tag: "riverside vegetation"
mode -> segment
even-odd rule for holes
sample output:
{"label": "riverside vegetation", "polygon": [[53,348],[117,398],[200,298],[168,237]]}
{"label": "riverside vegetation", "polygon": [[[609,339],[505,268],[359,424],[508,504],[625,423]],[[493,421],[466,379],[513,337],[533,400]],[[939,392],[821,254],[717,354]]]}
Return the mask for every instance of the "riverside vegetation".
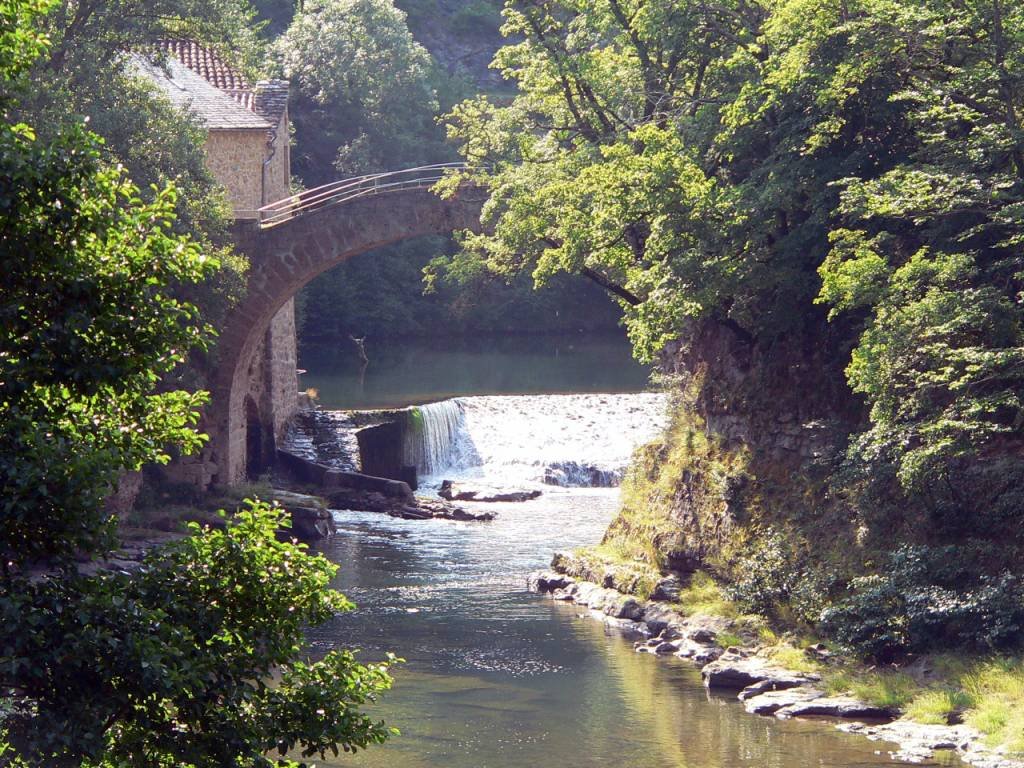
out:
{"label": "riverside vegetation", "polygon": [[1024,219],[1024,130],[1024,8],[998,0],[967,4],[944,0],[893,0],[749,2],[523,0],[506,5],[506,44],[494,64],[520,87],[507,103],[483,96],[457,105],[447,124],[472,169],[462,176],[488,190],[487,233],[464,235],[462,252],[431,267],[439,281],[484,270],[508,276],[531,274],[538,284],[565,272],[587,276],[618,298],[638,357],[658,361],[676,395],[672,424],[661,441],[640,452],[624,488],[623,510],[591,557],[649,568],[648,586],[667,571],[697,578],[699,602],[764,617],[775,627],[817,637],[877,665],[904,665],[923,654],[957,653],[973,659],[919,696],[896,673],[850,681],[926,720],[959,711],[1007,750],[1021,750],[1019,649],[1024,641],[1024,402]]}
{"label": "riverside vegetation", "polygon": [[[780,664],[811,668],[800,644],[820,640],[869,665],[830,666],[827,684],[929,721],[962,716],[1004,750],[1021,752],[1024,620],[1024,327],[1024,128],[1024,8],[1001,0],[721,0],[508,0],[495,68],[513,85],[466,100],[466,80],[442,75],[388,0],[325,0],[307,3],[170,0],[111,4],[54,0],[0,0],[1,217],[0,483],[3,487],[0,694],[4,728],[0,760],[15,765],[274,765],[268,753],[301,745],[311,754],[378,743],[390,732],[359,709],[388,685],[387,664],[362,665],[345,652],[311,664],[300,659],[301,628],[349,605],[326,588],[332,567],[297,546],[274,540],[277,514],[258,504],[149,558],[137,574],[77,575],[75,557],[112,551],[117,536],[101,502],[121,471],[195,449],[210,326],[238,298],[247,265],[228,248],[224,200],[202,162],[200,129],[125,74],[121,53],[183,35],[231,53],[239,66],[289,75],[295,82],[297,160],[309,171],[376,171],[387,157],[414,163],[450,156],[432,118],[450,107],[446,130],[471,168],[451,181],[470,180],[488,192],[487,233],[409,253],[394,276],[365,269],[375,288],[426,267],[427,283],[454,307],[501,279],[524,287],[579,276],[617,301],[638,357],[658,363],[675,398],[670,429],[638,454],[624,486],[622,511],[590,558],[635,569],[634,589],[645,595],[668,572],[684,576],[681,608],[743,618],[731,640],[771,645]],[[306,326],[331,322],[329,305],[343,304],[329,286],[306,306]],[[480,2],[461,17],[464,31],[495,20],[493,4]],[[568,281],[547,299],[553,318],[578,290]],[[404,2],[413,22],[450,3]],[[522,296],[487,326],[502,328],[531,301]],[[331,63],[377,62],[342,79]],[[32,582],[25,569],[44,558],[51,577]],[[334,327],[362,331],[371,309]],[[311,125],[331,122],[320,147]],[[921,659],[937,673],[922,684]],[[323,54],[316,73],[302,66]]]}

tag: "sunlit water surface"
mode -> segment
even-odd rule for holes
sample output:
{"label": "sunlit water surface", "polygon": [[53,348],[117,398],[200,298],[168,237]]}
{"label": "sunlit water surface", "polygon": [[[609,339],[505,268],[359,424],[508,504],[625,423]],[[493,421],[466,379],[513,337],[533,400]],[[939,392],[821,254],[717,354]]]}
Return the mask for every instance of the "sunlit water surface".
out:
{"label": "sunlit water surface", "polygon": [[475,397],[437,406],[435,416],[448,409],[458,416],[455,438],[445,448],[450,466],[425,481],[429,487],[448,477],[543,489],[541,498],[522,504],[475,505],[499,512],[494,522],[405,521],[371,513],[336,511],[339,533],[318,548],[341,567],[335,584],[359,605],[358,609],[310,632],[310,641],[318,652],[337,646],[361,647],[363,660],[381,659],[390,650],[408,661],[396,670],[396,685],[371,712],[403,732],[386,745],[326,764],[406,768],[526,768],[537,765],[564,768],[733,768],[740,765],[791,768],[894,765],[885,746],[838,732],[829,725],[746,715],[733,694],[707,694],[696,669],[681,660],[634,653],[632,639],[585,614],[585,610],[526,592],[526,574],[549,563],[554,550],[598,543],[617,508],[618,489],[543,486],[537,478],[550,463],[571,460],[612,468],[626,464],[632,445],[650,439],[664,419],[664,398],[654,394],[520,397]]}
{"label": "sunlit water surface", "polygon": [[885,746],[841,733],[822,723],[780,720],[746,715],[733,695],[708,695],[695,668],[681,660],[634,653],[631,640],[575,607],[527,593],[524,574],[547,563],[553,550],[598,541],[615,509],[615,490],[553,489],[546,497],[522,505],[499,505],[500,517],[491,524],[402,521],[369,513],[337,512],[340,533],[320,549],[342,567],[335,585],[356,601],[359,609],[309,633],[312,644],[321,651],[339,645],[363,648],[363,659],[379,659],[389,649],[408,660],[396,672],[396,685],[372,711],[403,732],[386,745],[326,764],[412,768],[525,768],[532,766],[671,768],[857,766],[895,765]]}

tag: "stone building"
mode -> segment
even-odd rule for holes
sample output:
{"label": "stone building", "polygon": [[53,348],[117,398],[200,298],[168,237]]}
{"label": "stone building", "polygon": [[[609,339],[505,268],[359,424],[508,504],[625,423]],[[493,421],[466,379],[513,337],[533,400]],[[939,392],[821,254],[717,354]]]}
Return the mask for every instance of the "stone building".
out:
{"label": "stone building", "polygon": [[[174,105],[194,115],[208,132],[205,148],[209,170],[226,189],[238,225],[252,225],[261,207],[290,195],[290,166],[287,80],[266,80],[252,84],[208,48],[186,40],[165,40],[158,45],[163,58],[155,63],[143,57],[136,57],[136,65]],[[227,438],[239,448],[244,444],[248,474],[255,477],[268,467],[286,424],[297,408],[297,388],[294,302],[289,300],[273,319],[263,341],[250,360],[248,392],[239,406],[244,409],[243,418],[232,420],[242,426]],[[206,456],[193,461],[175,462],[169,480],[206,487],[214,482],[232,482],[235,478],[220,477],[216,457]]]}

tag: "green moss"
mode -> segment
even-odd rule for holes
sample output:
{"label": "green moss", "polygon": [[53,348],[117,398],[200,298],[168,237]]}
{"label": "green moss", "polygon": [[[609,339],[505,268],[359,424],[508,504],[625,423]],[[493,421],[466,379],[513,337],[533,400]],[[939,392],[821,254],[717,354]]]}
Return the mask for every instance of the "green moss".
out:
{"label": "green moss", "polygon": [[603,545],[592,547],[579,548],[572,553],[571,557],[561,563],[559,569],[575,577],[612,587],[626,594],[630,594],[646,600],[652,596],[662,575],[658,570],[644,563],[630,560],[624,557],[614,548]]}
{"label": "green moss", "polygon": [[408,424],[411,431],[415,434],[422,434],[424,429],[424,420],[422,412],[420,408],[414,406],[408,409]]}
{"label": "green moss", "polygon": [[729,485],[746,470],[747,456],[742,452],[732,453],[722,450],[716,440],[709,438],[703,423],[694,413],[685,395],[671,406],[671,419],[668,427],[659,439],[639,449],[635,454],[622,486],[622,509],[606,533],[603,544],[624,559],[645,562],[659,569],[667,568],[669,552],[694,547],[725,557],[726,552],[720,541],[712,542],[689,541],[685,538],[693,532],[682,530],[674,513],[682,483],[688,482],[687,506],[705,526],[697,524],[693,530],[718,530],[715,522],[724,516]]}

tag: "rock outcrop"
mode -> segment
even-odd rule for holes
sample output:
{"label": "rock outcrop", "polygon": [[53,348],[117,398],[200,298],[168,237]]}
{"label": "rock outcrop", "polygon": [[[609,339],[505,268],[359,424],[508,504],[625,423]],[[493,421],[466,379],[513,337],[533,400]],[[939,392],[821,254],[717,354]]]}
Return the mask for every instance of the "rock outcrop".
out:
{"label": "rock outcrop", "polygon": [[514,490],[473,485],[455,482],[451,480],[444,480],[439,491],[439,496],[445,500],[454,501],[468,501],[485,503],[506,502],[522,502],[534,499],[541,495],[541,490]]}

